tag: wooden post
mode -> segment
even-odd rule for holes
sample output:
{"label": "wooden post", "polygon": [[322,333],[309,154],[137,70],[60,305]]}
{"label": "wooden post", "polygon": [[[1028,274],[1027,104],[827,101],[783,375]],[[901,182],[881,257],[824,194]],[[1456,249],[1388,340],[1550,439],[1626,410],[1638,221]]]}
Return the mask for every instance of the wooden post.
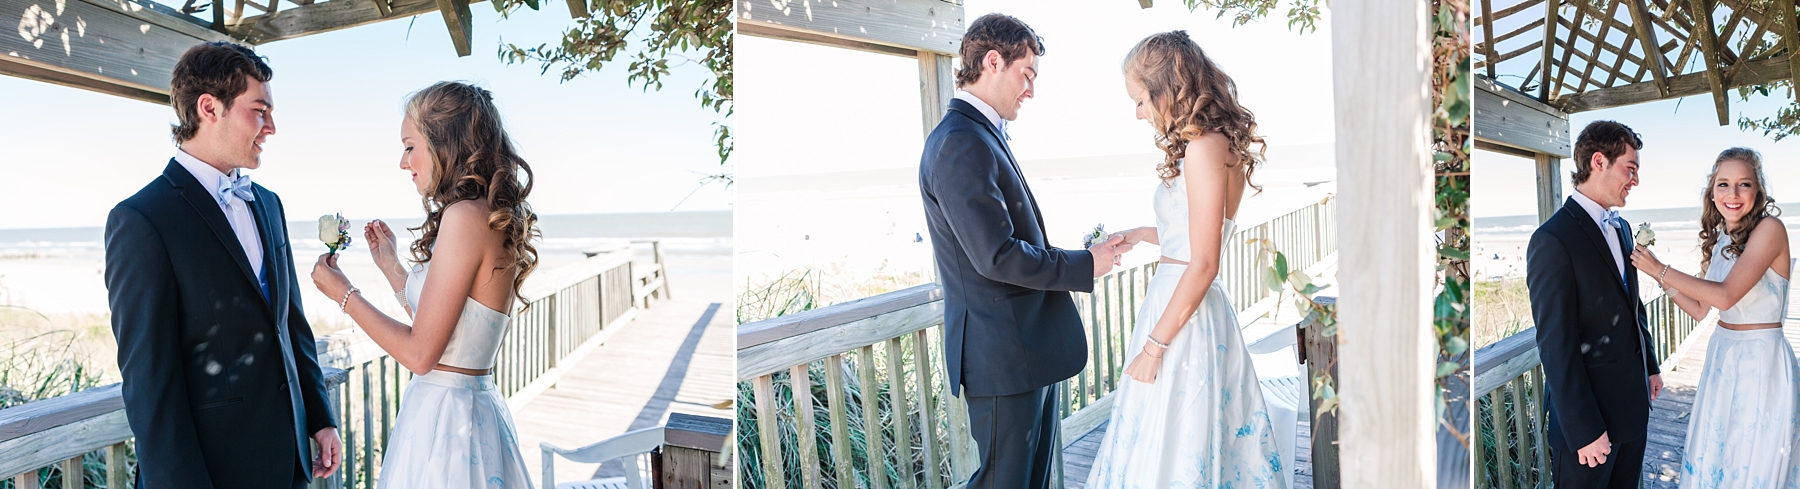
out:
{"label": "wooden post", "polygon": [[732,427],[732,421],[728,419],[691,415],[682,413],[671,413],[664,432],[665,442],[661,449],[659,483],[658,487],[665,489],[728,489],[732,487],[731,472],[724,462],[726,458],[722,456]]}
{"label": "wooden post", "polygon": [[1430,324],[1435,267],[1431,213],[1433,181],[1429,140],[1431,44],[1428,35],[1428,3],[1369,0],[1339,0],[1332,5],[1334,116],[1340,206],[1340,289],[1338,312],[1340,459],[1344,488],[1428,487],[1436,481],[1435,418],[1433,385],[1436,343]]}
{"label": "wooden post", "polygon": [[[1538,154],[1535,157],[1537,180],[1537,203],[1538,219],[1540,223],[1547,221],[1552,215],[1562,207],[1563,197],[1561,185],[1562,179],[1560,167],[1560,158],[1554,155]],[[1573,162],[1580,165],[1582,162]]]}
{"label": "wooden post", "polygon": [[107,468],[106,479],[108,488],[123,488],[129,486],[131,478],[126,459],[127,442],[121,442],[107,447]]}
{"label": "wooden post", "polygon": [[[1338,447],[1338,417],[1334,414],[1320,412],[1320,400],[1313,397],[1313,379],[1323,377],[1337,379],[1337,350],[1336,337],[1322,335],[1322,326],[1315,312],[1300,323],[1299,332],[1302,336],[1299,344],[1301,359],[1307,366],[1307,376],[1303,380],[1308,387],[1309,399],[1309,417],[1312,435],[1310,456],[1314,489],[1337,489],[1341,480]],[[1334,297],[1317,297],[1316,301],[1327,305],[1337,303]]]}
{"label": "wooden post", "polygon": [[932,52],[920,51],[917,55],[920,65],[920,86],[924,132],[928,135],[938,124],[944,114],[948,104],[954,93],[954,70],[951,56]]}
{"label": "wooden post", "polygon": [[651,241],[655,261],[657,265],[657,270],[656,277],[661,280],[661,284],[659,292],[659,298],[665,300],[672,298],[670,291],[669,279],[667,271],[667,266],[660,240]]}

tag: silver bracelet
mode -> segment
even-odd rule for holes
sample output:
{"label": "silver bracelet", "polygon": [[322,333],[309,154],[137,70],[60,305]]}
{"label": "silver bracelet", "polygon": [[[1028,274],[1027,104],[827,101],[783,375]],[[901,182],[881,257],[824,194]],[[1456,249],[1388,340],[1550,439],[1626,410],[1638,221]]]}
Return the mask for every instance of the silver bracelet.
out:
{"label": "silver bracelet", "polygon": [[1156,340],[1152,337],[1147,336],[1147,340],[1151,343],[1165,349],[1165,350],[1170,348],[1169,345]]}
{"label": "silver bracelet", "polygon": [[1659,284],[1664,288],[1667,288],[1665,280],[1667,272],[1670,268],[1669,264],[1665,264],[1665,266],[1659,275],[1658,280]]}
{"label": "silver bracelet", "polygon": [[358,288],[353,286],[352,288],[347,291],[343,298],[340,302],[340,311],[347,314],[347,303],[350,296],[355,293],[359,292]]}

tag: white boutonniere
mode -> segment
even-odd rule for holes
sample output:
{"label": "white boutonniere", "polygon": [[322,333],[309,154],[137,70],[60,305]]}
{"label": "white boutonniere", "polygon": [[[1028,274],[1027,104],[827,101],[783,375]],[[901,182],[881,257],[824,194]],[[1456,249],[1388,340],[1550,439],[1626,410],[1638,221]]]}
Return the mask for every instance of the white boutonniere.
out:
{"label": "white boutonniere", "polygon": [[1083,248],[1091,248],[1095,243],[1104,242],[1108,236],[1104,230],[1104,223],[1096,225],[1094,229],[1082,237],[1082,244]]}
{"label": "white boutonniere", "polygon": [[348,248],[352,241],[351,237],[348,235],[349,223],[340,213],[333,215],[324,215],[319,218],[319,238],[330,250],[330,254],[334,255],[337,251]]}
{"label": "white boutonniere", "polygon": [[1646,222],[1640,224],[1634,235],[1634,240],[1637,245],[1646,247],[1653,246],[1656,241],[1656,237],[1655,233],[1651,228],[1650,223]]}

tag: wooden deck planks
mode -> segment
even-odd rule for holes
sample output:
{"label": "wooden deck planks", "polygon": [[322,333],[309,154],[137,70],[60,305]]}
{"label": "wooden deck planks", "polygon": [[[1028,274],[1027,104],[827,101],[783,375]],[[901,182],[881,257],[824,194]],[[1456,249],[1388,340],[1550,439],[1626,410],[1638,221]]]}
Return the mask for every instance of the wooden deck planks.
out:
{"label": "wooden deck planks", "polygon": [[[728,300],[729,283],[729,276],[685,276],[673,278],[682,290],[671,300],[658,300],[584,358],[568,358],[563,365],[571,367],[554,388],[545,391],[513,414],[519,437],[519,445],[535,485],[541,481],[541,441],[565,448],[582,447],[635,429],[662,424],[671,411],[730,419],[735,417],[734,411],[711,406],[735,398],[733,306]],[[557,482],[577,481],[620,472],[615,463],[607,467],[556,460]]]}

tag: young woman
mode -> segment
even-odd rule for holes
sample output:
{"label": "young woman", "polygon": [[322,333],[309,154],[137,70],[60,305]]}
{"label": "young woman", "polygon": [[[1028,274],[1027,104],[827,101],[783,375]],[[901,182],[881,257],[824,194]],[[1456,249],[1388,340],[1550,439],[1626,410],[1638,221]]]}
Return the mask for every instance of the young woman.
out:
{"label": "young woman", "polygon": [[1680,485],[1684,488],[1751,487],[1791,487],[1800,483],[1800,463],[1794,448],[1800,448],[1800,386],[1800,365],[1782,331],[1791,274],[1788,235],[1767,189],[1759,153],[1747,148],[1730,148],[1718,155],[1703,196],[1700,233],[1704,278],[1690,276],[1661,262],[1645,247],[1637,246],[1630,257],[1638,270],[1656,278],[1674,302],[1693,318],[1702,319],[1713,309],[1719,310],[1718,327],[1710,337],[1688,427]]}
{"label": "young woman", "polygon": [[531,488],[530,478],[518,449],[512,418],[493,381],[492,370],[523,281],[537,265],[535,215],[525,201],[534,178],[530,167],[515,151],[488,90],[461,83],[443,81],[410,96],[401,126],[402,156],[399,167],[410,172],[427,214],[421,237],[410,246],[415,266],[409,271],[398,262],[392,230],[378,220],[364,227],[372,256],[391,286],[380,293],[400,297],[412,315],[411,325],[379,312],[339,270],[336,255],[322,255],[311,274],[318,289],[337,303],[380,346],[416,376],[407,387],[381,466],[381,488]]}
{"label": "young woman", "polygon": [[1242,339],[1231,299],[1217,282],[1221,250],[1235,228],[1233,219],[1261,157],[1262,138],[1256,135],[1253,114],[1237,103],[1234,84],[1182,30],[1152,35],[1133,48],[1123,64],[1127,90],[1139,117],[1155,127],[1157,146],[1167,154],[1156,170],[1163,181],[1153,196],[1157,225],[1122,231],[1126,243],[1147,242],[1161,247],[1161,262],[1148,285],[1130,345],[1142,345],[1130,354],[1124,373],[1134,380],[1119,386],[1110,422],[1087,483],[1094,488],[1236,487],[1286,487],[1288,463],[1279,456],[1257,378]]}

